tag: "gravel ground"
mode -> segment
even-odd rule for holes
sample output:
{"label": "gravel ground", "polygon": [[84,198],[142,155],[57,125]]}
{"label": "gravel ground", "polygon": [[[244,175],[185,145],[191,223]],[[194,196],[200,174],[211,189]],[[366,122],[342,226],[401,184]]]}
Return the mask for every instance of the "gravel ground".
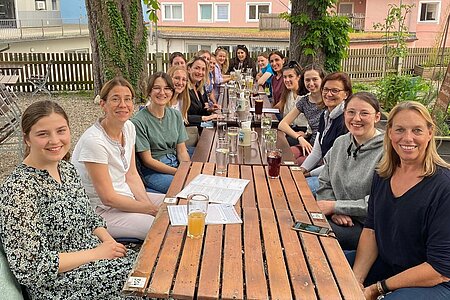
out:
{"label": "gravel ground", "polygon": [[[77,93],[64,93],[53,95],[50,100],[55,101],[61,105],[67,113],[69,118],[72,140],[72,149],[83,132],[94,123],[97,118],[102,115],[102,112],[97,104],[93,104],[93,92],[81,92]],[[20,163],[22,159],[14,150],[9,150],[2,147],[0,163],[0,183],[12,171],[16,164]],[[34,102],[41,100],[47,100],[49,96],[43,95],[39,95],[32,98],[30,93],[18,94],[19,99],[18,103],[22,111],[23,112],[27,106]]]}

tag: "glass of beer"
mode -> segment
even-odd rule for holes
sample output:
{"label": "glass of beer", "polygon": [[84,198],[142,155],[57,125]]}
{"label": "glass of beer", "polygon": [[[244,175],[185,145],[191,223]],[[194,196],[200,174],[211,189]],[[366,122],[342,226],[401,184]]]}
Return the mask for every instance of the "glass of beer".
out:
{"label": "glass of beer", "polygon": [[205,229],[205,222],[207,211],[209,199],[208,195],[199,193],[193,193],[188,195],[187,200],[188,225],[187,237],[195,239],[199,239],[203,237]]}
{"label": "glass of beer", "polygon": [[267,152],[268,173],[269,177],[273,179],[279,178],[281,162],[282,160],[282,150],[278,149],[273,149]]}

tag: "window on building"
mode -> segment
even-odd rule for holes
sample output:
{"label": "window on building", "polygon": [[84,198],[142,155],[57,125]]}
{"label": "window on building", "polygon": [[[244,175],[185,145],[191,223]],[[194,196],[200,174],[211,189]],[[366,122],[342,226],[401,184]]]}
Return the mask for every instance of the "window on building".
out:
{"label": "window on building", "polygon": [[163,3],[162,6],[162,11],[163,21],[183,21],[183,4],[181,3]]}
{"label": "window on building", "polygon": [[195,53],[199,51],[200,50],[206,50],[211,51],[211,45],[197,44],[188,44],[186,45],[187,49],[187,53]]}
{"label": "window on building", "polygon": [[270,13],[271,10],[270,3],[247,3],[247,21],[259,21],[259,15],[262,13]]}
{"label": "window on building", "polygon": [[345,15],[349,16],[353,14],[353,3],[339,3],[339,14],[341,15]]}
{"label": "window on building", "polygon": [[203,3],[199,4],[199,21],[213,21],[213,5],[210,3]]}
{"label": "window on building", "polygon": [[52,10],[58,10],[57,5],[57,1],[56,0],[52,0]]}
{"label": "window on building", "polygon": [[230,14],[230,7],[228,3],[221,3],[215,5],[215,21],[228,21],[230,20],[229,16]]}
{"label": "window on building", "polygon": [[440,2],[421,2],[420,4],[419,21],[425,22],[426,21],[430,21],[437,22],[439,19]]}

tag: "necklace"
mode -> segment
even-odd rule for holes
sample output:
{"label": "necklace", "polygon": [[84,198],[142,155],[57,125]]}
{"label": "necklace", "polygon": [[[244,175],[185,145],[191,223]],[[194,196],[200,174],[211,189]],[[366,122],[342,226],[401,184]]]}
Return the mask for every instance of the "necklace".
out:
{"label": "necklace", "polygon": [[159,122],[160,123],[162,123],[162,121],[165,115],[163,110],[163,115],[161,117],[156,115],[151,109],[149,105],[148,107],[148,111],[152,117],[156,118]]}

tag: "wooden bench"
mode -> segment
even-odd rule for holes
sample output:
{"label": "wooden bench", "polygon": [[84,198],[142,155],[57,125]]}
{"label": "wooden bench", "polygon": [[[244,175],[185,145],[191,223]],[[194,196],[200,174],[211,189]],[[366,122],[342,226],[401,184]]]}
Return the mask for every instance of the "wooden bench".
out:
{"label": "wooden bench", "polygon": [[[291,229],[294,221],[298,220],[322,226],[329,226],[325,220],[316,221],[310,217],[310,212],[319,212],[318,207],[301,172],[282,165],[280,179],[268,179],[266,167],[254,165],[229,165],[227,177],[250,179],[250,182],[235,207],[242,220],[243,224],[217,225],[207,225],[204,238],[197,240],[186,238],[186,226],[170,226],[166,203],[162,205],[148,234],[129,279],[122,290],[125,294],[158,298],[193,299],[365,299],[336,239],[329,237],[319,237],[311,234],[298,232]],[[213,163],[185,162],[180,165],[166,196],[173,197],[191,180],[200,173],[213,175],[215,166]],[[143,288],[134,287],[131,283],[137,280],[143,282]],[[185,204],[186,200],[180,199],[178,204]]]}

